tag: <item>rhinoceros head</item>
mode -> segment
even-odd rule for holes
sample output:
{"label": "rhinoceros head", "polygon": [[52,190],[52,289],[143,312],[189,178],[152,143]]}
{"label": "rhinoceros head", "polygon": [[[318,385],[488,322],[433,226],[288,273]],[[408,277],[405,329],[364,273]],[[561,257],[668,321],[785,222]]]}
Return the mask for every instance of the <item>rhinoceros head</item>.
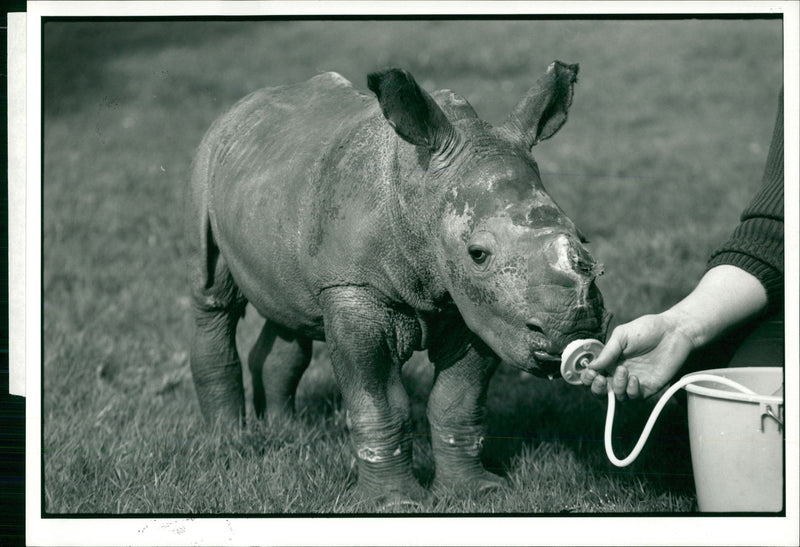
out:
{"label": "rhinoceros head", "polygon": [[573,339],[603,336],[608,318],[595,280],[603,270],[583,245],[584,241],[575,226],[544,189],[531,147],[556,133],[566,120],[579,67],[555,61],[516,107],[503,125],[495,128],[480,120],[465,100],[452,95],[450,104],[439,104],[417,85],[409,73],[395,68],[369,75],[368,85],[377,96],[384,115],[399,136],[429,155],[426,184],[437,191],[435,259],[440,279],[467,324],[503,361],[535,374],[554,373],[562,349]]}

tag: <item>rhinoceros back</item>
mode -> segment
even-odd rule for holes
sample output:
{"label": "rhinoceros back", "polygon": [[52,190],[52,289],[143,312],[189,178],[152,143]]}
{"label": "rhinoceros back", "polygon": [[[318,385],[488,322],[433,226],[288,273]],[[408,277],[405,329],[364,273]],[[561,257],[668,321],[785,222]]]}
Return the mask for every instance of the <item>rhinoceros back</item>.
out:
{"label": "rhinoceros back", "polygon": [[315,293],[319,288],[318,272],[310,271],[308,255],[319,242],[320,207],[325,207],[327,189],[324,171],[332,148],[365,119],[378,116],[377,104],[373,99],[355,90],[347,80],[335,73],[324,73],[300,84],[260,90],[244,98],[212,126],[204,142],[210,152],[208,180],[208,215],[215,242],[224,256],[240,290],[263,315],[288,327],[317,335],[322,325]]}

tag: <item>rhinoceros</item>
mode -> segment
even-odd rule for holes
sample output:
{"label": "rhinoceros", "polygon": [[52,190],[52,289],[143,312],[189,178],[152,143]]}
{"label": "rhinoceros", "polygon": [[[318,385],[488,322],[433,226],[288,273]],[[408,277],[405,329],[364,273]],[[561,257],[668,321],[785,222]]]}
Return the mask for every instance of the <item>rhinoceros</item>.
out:
{"label": "rhinoceros", "polygon": [[187,222],[194,333],[189,361],[204,420],[239,427],[244,419],[243,374],[235,343],[236,326],[248,302],[267,320],[249,356],[256,414],[291,414],[298,383],[312,356],[312,340],[326,341],[341,396],[358,471],[357,491],[370,499],[413,502],[429,495],[413,477],[409,401],[401,379],[401,368],[415,350],[426,350],[435,371],[427,408],[435,467],[434,487],[477,492],[502,486],[504,480],[482,466],[487,386],[500,361],[541,377],[557,373],[560,351],[573,339],[602,336],[608,319],[595,280],[602,272],[573,222],[546,192],[530,149],[562,128],[571,104],[578,66],[555,61],[526,94],[501,126],[494,127],[479,119],[471,104],[450,90],[426,93],[407,70],[392,68],[368,74],[367,85],[373,94],[362,93],[337,72],[322,73],[302,83],[259,90],[245,97],[211,126],[198,149],[190,185],[190,214]]}

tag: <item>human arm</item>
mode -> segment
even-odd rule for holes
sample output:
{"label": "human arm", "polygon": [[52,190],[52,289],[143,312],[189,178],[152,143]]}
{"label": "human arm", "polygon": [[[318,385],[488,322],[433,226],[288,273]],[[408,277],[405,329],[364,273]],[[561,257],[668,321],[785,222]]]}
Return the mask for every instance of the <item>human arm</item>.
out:
{"label": "human arm", "polygon": [[[750,273],[732,265],[720,265],[709,270],[690,294],[671,308],[659,314],[644,316],[615,328],[599,356],[582,375],[582,383],[590,386],[595,395],[606,394],[609,380],[617,399],[648,397],[657,392],[675,376],[691,352],[719,336],[722,332],[759,314],[767,307],[767,293],[760,281]],[[607,377],[599,372],[616,366],[612,377]]]}
{"label": "human arm", "polygon": [[722,332],[762,313],[778,311],[783,304],[784,254],[783,239],[783,94],[781,90],[779,106],[761,187],[741,216],[740,222],[727,241],[711,255],[706,273],[697,286],[686,298],[665,312],[644,316],[616,328],[598,358],[582,376],[582,383],[592,386],[593,394],[606,394],[608,378],[599,372],[613,373],[610,380],[617,398],[649,396],[657,392],[676,375],[691,352],[719,336]]}

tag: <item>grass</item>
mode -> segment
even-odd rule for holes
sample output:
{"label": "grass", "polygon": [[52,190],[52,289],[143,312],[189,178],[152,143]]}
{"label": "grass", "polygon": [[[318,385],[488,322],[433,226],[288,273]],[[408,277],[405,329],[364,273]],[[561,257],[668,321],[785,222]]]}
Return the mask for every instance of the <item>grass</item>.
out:
{"label": "grass", "polygon": [[[486,120],[499,123],[553,58],[582,64],[569,124],[535,151],[548,190],[591,239],[593,252],[607,267],[599,286],[619,322],[665,308],[687,293],[702,273],[708,253],[726,237],[761,179],[781,78],[781,25],[777,20],[604,21],[169,22],[50,22],[45,25],[45,112],[43,213],[45,510],[49,513],[359,513],[375,511],[351,498],[355,475],[339,399],[324,345],[316,345],[314,362],[300,386],[298,419],[280,424],[251,423],[249,430],[231,436],[210,435],[202,425],[188,369],[190,322],[182,230],[183,188],[194,151],[209,123],[246,93],[262,86],[303,80],[322,70],[337,70],[363,89],[366,72],[391,63],[409,68],[427,89],[451,88],[466,96]],[[681,405],[669,409],[641,458],[632,468],[617,470],[605,461],[601,439],[604,405],[580,389],[535,379],[503,366],[491,383],[485,463],[508,478],[508,489],[479,498],[441,495],[422,510],[434,513],[691,512],[694,500]],[[416,427],[415,472],[426,486],[434,472],[423,411],[432,373],[421,353],[405,369]],[[630,447],[644,420],[638,408],[628,408],[619,419],[618,452]],[[256,337],[261,322],[250,312],[238,333],[243,351]]]}

